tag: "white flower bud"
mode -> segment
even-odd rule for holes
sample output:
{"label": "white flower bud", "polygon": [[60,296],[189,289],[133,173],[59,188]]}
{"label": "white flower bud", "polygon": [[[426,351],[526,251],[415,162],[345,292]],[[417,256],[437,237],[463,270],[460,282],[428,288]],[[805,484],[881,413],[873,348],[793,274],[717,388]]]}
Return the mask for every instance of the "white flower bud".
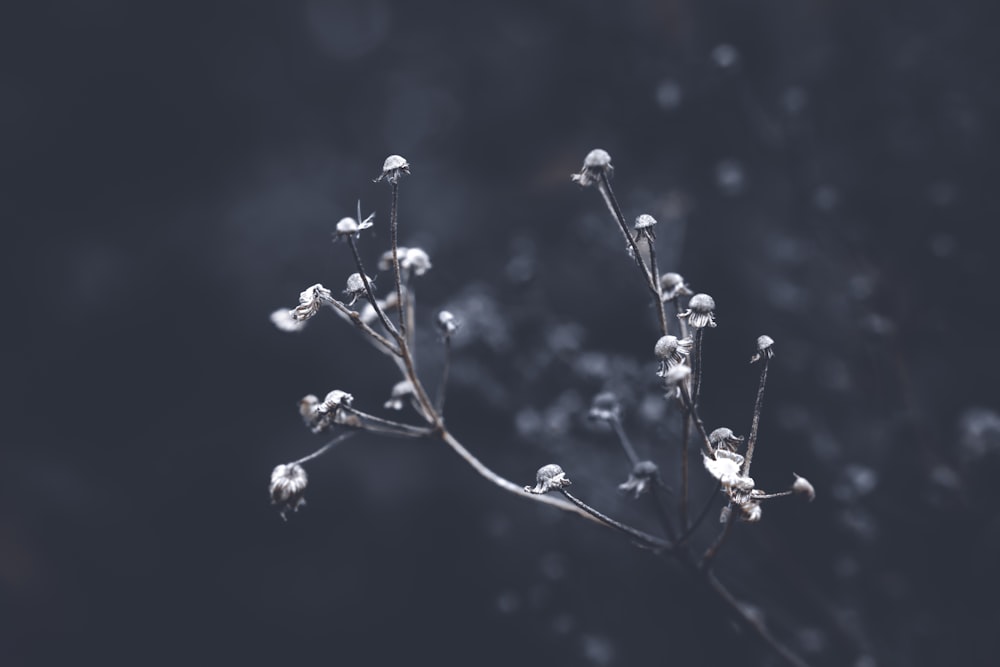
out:
{"label": "white flower bud", "polygon": [[664,302],[672,301],[681,296],[689,296],[693,293],[686,284],[683,277],[679,274],[674,272],[669,272],[662,275],[660,280],[662,293]]}
{"label": "white flower bud", "polygon": [[733,490],[746,491],[752,490],[755,485],[753,478],[741,475],[741,467],[744,461],[744,456],[725,450],[716,450],[714,459],[706,455],[703,455],[704,466],[712,476],[718,480],[728,492]]}
{"label": "white flower bud", "polygon": [[387,409],[400,410],[404,407],[404,399],[414,396],[414,389],[412,383],[406,379],[395,384],[392,389],[390,398],[385,402],[384,407]]}
{"label": "white flower bud", "polygon": [[295,332],[300,331],[305,327],[306,323],[295,318],[294,311],[286,308],[282,308],[271,313],[270,318],[271,322],[280,330],[290,332]]}
{"label": "white flower bud", "polygon": [[803,496],[810,502],[814,500],[816,496],[815,490],[811,483],[805,478],[793,473],[795,480],[792,486],[792,490],[795,494]]}
{"label": "white flower bud", "polygon": [[[352,305],[361,297],[366,296],[367,292],[365,287],[365,283],[360,273],[353,273],[348,277],[344,293],[352,299],[348,305]],[[369,284],[373,283],[373,279],[369,277],[368,280]]]}
{"label": "white flower bud", "polygon": [[442,310],[437,314],[437,321],[438,327],[444,337],[449,338],[456,332],[459,326],[459,323],[455,317],[450,311]]}
{"label": "white flower bud", "polygon": [[314,316],[321,307],[324,300],[332,299],[331,292],[320,284],[315,284],[300,293],[299,304],[292,312],[292,317],[299,322],[304,322]]}
{"label": "white flower bud", "polygon": [[721,427],[712,431],[709,435],[709,442],[713,449],[725,448],[726,450],[733,451],[742,443],[744,438],[741,436],[736,436],[731,429],[725,427]]}

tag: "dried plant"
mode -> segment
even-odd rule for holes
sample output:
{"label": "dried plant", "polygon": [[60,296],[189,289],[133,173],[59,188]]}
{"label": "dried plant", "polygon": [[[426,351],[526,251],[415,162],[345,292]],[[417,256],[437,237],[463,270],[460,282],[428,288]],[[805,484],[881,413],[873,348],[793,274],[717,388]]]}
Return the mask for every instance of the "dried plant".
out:
{"label": "dried plant", "polygon": [[[459,331],[460,316],[441,310],[436,319],[445,353],[439,383],[433,397],[416,371],[414,338],[415,304],[413,281],[432,267],[425,251],[398,245],[398,195],[403,176],[411,174],[408,162],[398,154],[388,157],[376,182],[386,181],[391,189],[389,250],[383,254],[377,268],[391,272],[393,287],[384,299],[377,298],[373,279],[366,271],[357,245],[364,232],[373,226],[374,215],[362,219],[359,203],[356,219],[345,217],[336,224],[335,239],[347,244],[357,270],[347,278],[342,300],[320,283],[302,291],[297,307],[275,311],[270,318],[280,330],[299,331],[325,306],[358,330],[366,341],[394,362],[401,376],[383,407],[397,411],[409,404],[419,419],[418,423],[380,417],[355,407],[353,396],[340,388],[330,391],[322,400],[310,394],[299,401],[301,417],[314,433],[330,433],[336,437],[309,456],[274,468],[269,491],[283,518],[302,507],[308,479],[303,464],[323,454],[358,430],[405,438],[437,439],[452,449],[486,480],[526,500],[542,503],[620,532],[636,545],[678,563],[726,608],[734,619],[788,664],[801,665],[805,662],[775,638],[760,618],[734,597],[713,572],[713,563],[736,524],[760,522],[763,501],[795,494],[812,501],[816,494],[810,482],[795,473],[789,488],[772,494],[757,487],[751,474],[769,365],[776,345],[770,336],[760,335],[751,362],[760,365],[760,377],[748,436],[744,439],[725,426],[707,431],[699,409],[706,330],[716,328],[716,302],[709,294],[693,293],[680,274],[659,272],[656,243],[656,220],[648,214],[639,215],[631,227],[626,221],[611,185],[613,170],[609,153],[599,149],[591,151],[572,181],[599,192],[626,243],[626,251],[656,309],[659,332],[652,351],[664,398],[680,407],[681,431],[677,460],[669,464],[681,478],[675,511],[671,513],[659,463],[639,457],[625,430],[617,397],[607,392],[595,396],[588,417],[611,426],[631,466],[631,475],[617,487],[637,500],[646,497],[663,533],[654,535],[609,517],[569,491],[570,477],[560,464],[551,463],[538,468],[534,485],[525,486],[502,477],[473,454],[450,432],[445,421],[445,398],[452,339]],[[715,489],[694,518],[690,510],[689,451],[692,439],[700,450],[704,471],[715,480]],[[694,549],[694,534],[713,530],[706,519],[722,494],[721,526],[705,550]]]}

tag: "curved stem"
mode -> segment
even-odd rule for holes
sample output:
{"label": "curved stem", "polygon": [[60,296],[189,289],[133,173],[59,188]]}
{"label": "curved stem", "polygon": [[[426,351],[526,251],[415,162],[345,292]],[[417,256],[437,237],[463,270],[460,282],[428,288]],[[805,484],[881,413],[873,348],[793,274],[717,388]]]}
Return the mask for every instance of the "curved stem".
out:
{"label": "curved stem", "polygon": [[340,434],[314,452],[291,463],[290,465],[301,464],[317,458],[325,453],[334,447],[352,436],[357,432],[353,431],[348,431]]}
{"label": "curved stem", "polygon": [[742,476],[748,476],[750,471],[751,462],[753,457],[758,430],[760,415],[762,407],[767,375],[769,360],[766,354],[763,358],[763,362],[755,405],[745,458],[741,472]]}

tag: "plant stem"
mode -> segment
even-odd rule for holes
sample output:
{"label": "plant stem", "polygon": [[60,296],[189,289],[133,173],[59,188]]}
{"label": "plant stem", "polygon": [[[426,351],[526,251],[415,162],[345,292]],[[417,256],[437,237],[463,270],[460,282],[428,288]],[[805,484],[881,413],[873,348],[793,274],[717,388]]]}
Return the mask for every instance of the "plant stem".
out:
{"label": "plant stem", "polygon": [[762,408],[764,394],[767,376],[769,361],[768,355],[764,355],[762,362],[762,367],[751,426],[745,458],[741,472],[742,476],[748,476],[754,452],[754,449],[757,437],[760,415]]}
{"label": "plant stem", "polygon": [[595,518],[600,522],[629,536],[646,546],[655,550],[667,550],[671,548],[671,544],[667,541],[626,525],[611,518],[588,505],[568,492],[564,487],[558,490],[571,502],[585,512]]}

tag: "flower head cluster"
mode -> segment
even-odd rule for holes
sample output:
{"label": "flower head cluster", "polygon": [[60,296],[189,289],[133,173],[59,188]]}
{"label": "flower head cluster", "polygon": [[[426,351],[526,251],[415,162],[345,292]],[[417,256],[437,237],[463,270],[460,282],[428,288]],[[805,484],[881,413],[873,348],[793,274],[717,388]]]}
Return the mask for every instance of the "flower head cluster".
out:
{"label": "flower head cluster", "polygon": [[549,464],[542,467],[537,471],[536,478],[536,484],[534,487],[528,486],[524,486],[524,491],[531,494],[539,495],[571,485],[571,481],[566,476],[562,468],[556,464]]}
{"label": "flower head cluster", "polygon": [[716,323],[714,314],[715,306],[715,302],[713,298],[706,294],[697,294],[692,296],[688,304],[688,309],[678,314],[678,318],[687,319],[688,323],[692,328],[699,329],[706,327],[716,327]]}
{"label": "flower head cluster", "polygon": [[441,310],[437,316],[437,323],[439,331],[444,339],[448,339],[459,329],[459,323],[452,312],[445,310]]}
{"label": "flower head cluster", "polygon": [[299,463],[279,464],[273,470],[269,489],[272,503],[280,506],[280,513],[283,519],[287,520],[286,513],[296,511],[305,504],[303,495],[308,483],[308,477],[304,468]]}
{"label": "flower head cluster", "polygon": [[610,178],[614,171],[611,162],[611,157],[605,150],[599,149],[593,149],[586,157],[580,173],[572,175],[572,180],[582,186],[586,187],[596,185],[600,183],[602,175],[606,176]]}

